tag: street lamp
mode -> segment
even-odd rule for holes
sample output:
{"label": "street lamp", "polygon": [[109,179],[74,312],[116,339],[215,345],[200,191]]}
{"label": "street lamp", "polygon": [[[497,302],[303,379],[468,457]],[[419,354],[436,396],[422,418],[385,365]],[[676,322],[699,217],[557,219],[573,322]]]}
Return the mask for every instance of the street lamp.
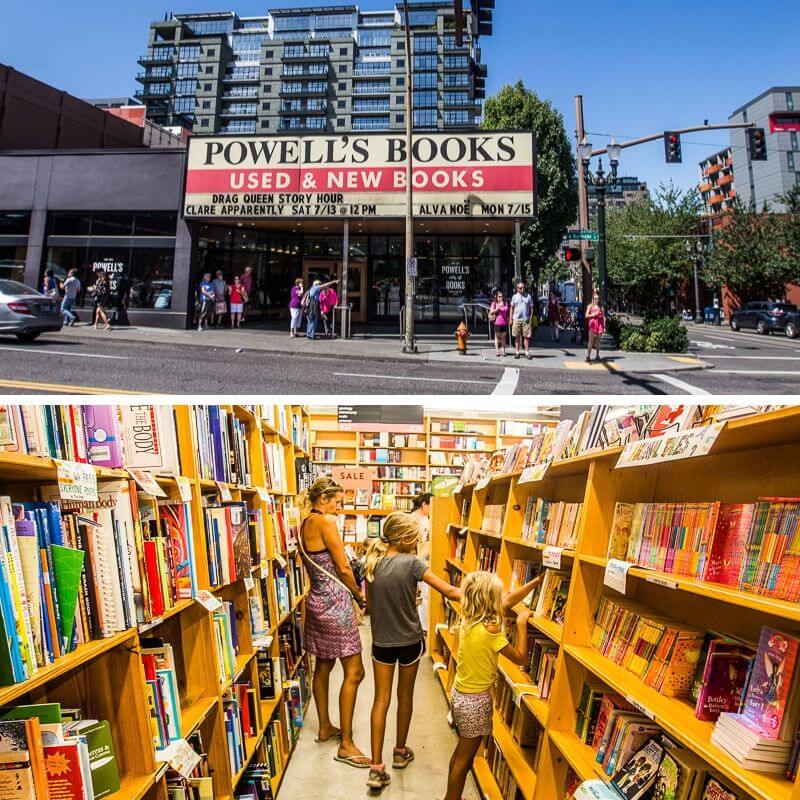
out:
{"label": "street lamp", "polygon": [[406,55],[406,140],[407,163],[406,168],[406,200],[405,245],[406,264],[405,271],[405,323],[403,353],[418,353],[415,341],[414,320],[414,303],[415,277],[411,274],[412,270],[411,266],[414,255],[413,177],[413,84],[412,41],[410,25],[408,0],[404,0],[404,12]]}
{"label": "street lamp", "polygon": [[577,146],[587,184],[595,185],[597,201],[597,214],[598,236],[597,258],[599,291],[602,305],[605,311],[607,304],[607,285],[606,274],[607,258],[606,235],[606,192],[609,186],[613,186],[616,182],[618,165],[622,148],[613,138],[607,149],[611,169],[609,173],[604,172],[602,159],[600,160],[596,174],[591,172],[590,165],[593,149],[592,143],[585,139]]}
{"label": "street lamp", "polygon": [[693,263],[694,277],[695,309],[695,322],[699,324],[703,322],[703,315],[701,307],[700,298],[698,272],[698,265],[703,263],[705,250],[706,249],[702,241],[699,238],[694,245],[687,239],[685,243],[685,250],[689,259]]}

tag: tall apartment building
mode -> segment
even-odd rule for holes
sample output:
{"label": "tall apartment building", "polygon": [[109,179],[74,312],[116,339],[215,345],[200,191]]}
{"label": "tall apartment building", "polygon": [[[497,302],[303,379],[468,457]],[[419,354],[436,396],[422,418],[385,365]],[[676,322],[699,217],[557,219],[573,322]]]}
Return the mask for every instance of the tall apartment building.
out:
{"label": "tall apartment building", "polygon": [[730,147],[716,153],[700,162],[699,166],[700,174],[699,191],[703,205],[702,216],[707,219],[711,219],[715,224],[721,219],[722,215],[730,211],[737,195],[734,180],[733,157]]}
{"label": "tall apartment building", "polygon": [[757,126],[765,129],[768,159],[764,162],[752,162],[748,153],[746,133],[743,129],[731,131],[731,145],[737,193],[745,207],[753,207],[760,211],[767,202],[772,210],[780,211],[785,207],[774,198],[786,193],[793,187],[800,187],[800,86],[784,86],[770,88],[732,113],[729,119],[735,123],[753,123]]}
{"label": "tall apartment building", "polygon": [[[607,187],[606,194],[606,208],[621,207],[649,197],[649,190],[647,182],[633,176],[622,176],[617,178],[615,182]],[[597,207],[596,187],[590,184],[587,188],[589,217],[592,222],[596,221]]]}
{"label": "tall apartment building", "polygon": [[[403,130],[406,124],[405,95],[406,54],[402,5],[386,11],[361,11],[355,4],[272,10],[262,17],[240,17],[233,12],[173,15],[151,25],[147,53],[138,60],[144,70],[136,76],[143,86],[136,94],[148,108],[148,117],[161,125],[190,127],[195,133],[250,134],[297,130],[334,133],[355,130]],[[432,130],[470,128],[478,121],[485,92],[486,67],[481,63],[477,38],[467,36],[461,48],[455,44],[453,0],[425,0],[411,5],[409,21],[413,37],[414,127]],[[467,30],[471,29],[470,12],[466,8]]]}

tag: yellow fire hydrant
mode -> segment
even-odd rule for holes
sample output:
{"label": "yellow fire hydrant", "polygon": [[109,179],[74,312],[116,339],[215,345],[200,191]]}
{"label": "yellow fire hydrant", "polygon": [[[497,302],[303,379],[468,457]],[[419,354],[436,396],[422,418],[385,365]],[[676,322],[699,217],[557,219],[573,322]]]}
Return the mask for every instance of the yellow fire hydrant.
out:
{"label": "yellow fire hydrant", "polygon": [[459,324],[455,332],[457,343],[458,353],[462,355],[467,355],[467,341],[470,334],[467,325],[463,319]]}

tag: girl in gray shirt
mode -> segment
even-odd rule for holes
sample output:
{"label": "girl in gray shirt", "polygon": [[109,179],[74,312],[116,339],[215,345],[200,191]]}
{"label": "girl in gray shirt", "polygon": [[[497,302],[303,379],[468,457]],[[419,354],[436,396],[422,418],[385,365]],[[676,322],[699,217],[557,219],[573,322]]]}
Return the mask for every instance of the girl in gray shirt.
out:
{"label": "girl in gray shirt", "polygon": [[406,744],[413,708],[413,691],[420,660],[425,651],[424,635],[417,611],[417,585],[423,581],[449,599],[461,601],[460,591],[435,575],[426,562],[415,554],[420,533],[417,521],[408,514],[397,512],[386,518],[381,536],[370,544],[366,559],[367,580],[371,585],[370,613],[375,694],[371,715],[371,737],[372,759],[367,786],[372,789],[381,789],[391,781],[382,758],[387,715],[391,699],[395,667],[399,663],[398,689],[397,734],[392,763],[394,769],[403,769],[414,759],[414,753]]}

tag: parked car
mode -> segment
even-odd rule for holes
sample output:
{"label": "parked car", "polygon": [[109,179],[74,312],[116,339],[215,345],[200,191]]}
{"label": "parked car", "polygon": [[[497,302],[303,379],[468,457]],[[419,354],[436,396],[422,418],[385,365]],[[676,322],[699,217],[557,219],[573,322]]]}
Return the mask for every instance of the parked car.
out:
{"label": "parked car", "polygon": [[800,310],[786,314],[785,320],[784,331],[787,337],[793,339],[800,336]]}
{"label": "parked car", "polygon": [[58,331],[63,327],[59,301],[47,297],[38,291],[17,281],[0,278],[0,334],[14,334],[21,342],[32,342],[43,332]]}
{"label": "parked car", "polygon": [[737,331],[743,328],[753,328],[760,334],[766,335],[774,331],[784,332],[789,315],[799,311],[795,305],[783,302],[763,301],[754,301],[746,304],[741,308],[732,313],[730,321],[731,330]]}

